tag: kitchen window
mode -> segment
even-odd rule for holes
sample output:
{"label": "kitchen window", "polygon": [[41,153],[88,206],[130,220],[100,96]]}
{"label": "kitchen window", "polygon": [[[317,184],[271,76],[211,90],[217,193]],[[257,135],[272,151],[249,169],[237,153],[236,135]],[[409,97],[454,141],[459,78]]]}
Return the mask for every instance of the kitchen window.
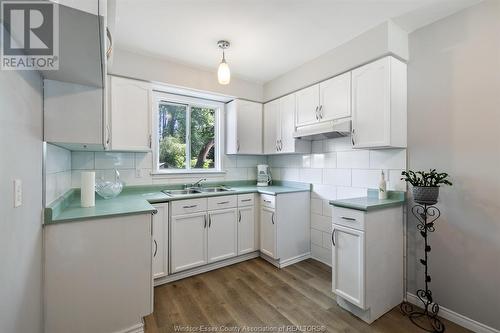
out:
{"label": "kitchen window", "polygon": [[153,121],[154,128],[153,149],[155,172],[164,174],[169,173],[194,173],[217,172],[221,171],[220,157],[221,153],[220,144],[220,118],[224,105],[221,103],[202,99],[163,93],[157,93]]}

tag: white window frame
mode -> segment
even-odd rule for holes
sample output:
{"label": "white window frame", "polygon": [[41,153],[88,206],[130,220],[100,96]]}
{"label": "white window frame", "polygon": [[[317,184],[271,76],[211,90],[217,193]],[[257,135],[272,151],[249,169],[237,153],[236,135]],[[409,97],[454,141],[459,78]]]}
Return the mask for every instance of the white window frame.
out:
{"label": "white window frame", "polygon": [[[153,91],[152,126],[153,130],[152,137],[153,175],[184,174],[196,174],[219,173],[223,173],[222,156],[223,143],[221,139],[222,122],[225,104],[221,102],[214,101],[201,98],[186,96],[169,93]],[[159,110],[158,106],[161,102],[187,105],[186,124],[187,128],[186,133],[186,169],[159,169],[159,143],[158,132]],[[190,165],[191,151],[191,135],[190,131],[191,115],[191,107],[207,107],[215,109],[215,126],[214,130],[215,150],[214,160],[215,167],[212,169],[192,169]]]}

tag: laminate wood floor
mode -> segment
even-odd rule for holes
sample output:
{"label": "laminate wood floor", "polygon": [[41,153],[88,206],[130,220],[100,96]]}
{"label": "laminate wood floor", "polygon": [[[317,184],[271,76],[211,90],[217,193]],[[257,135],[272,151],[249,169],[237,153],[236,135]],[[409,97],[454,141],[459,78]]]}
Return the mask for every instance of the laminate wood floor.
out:
{"label": "laminate wood floor", "polygon": [[[301,328],[302,331],[315,332],[424,332],[413,325],[408,319],[402,315],[397,307],[370,325],[363,322],[338,306],[331,291],[331,268],[313,259],[306,260],[279,270],[259,257],[251,260],[160,286],[155,288],[154,313],[145,318],[145,333],[170,332],[182,332],[191,327],[191,332],[205,331],[218,332],[239,332],[234,327],[256,332],[271,332],[275,327],[289,326]],[[470,332],[465,329],[444,319],[447,332]]]}

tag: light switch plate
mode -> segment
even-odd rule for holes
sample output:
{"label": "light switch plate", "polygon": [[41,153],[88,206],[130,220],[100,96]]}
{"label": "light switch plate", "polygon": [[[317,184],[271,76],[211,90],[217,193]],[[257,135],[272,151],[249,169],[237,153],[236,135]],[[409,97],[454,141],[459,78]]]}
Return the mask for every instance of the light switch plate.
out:
{"label": "light switch plate", "polygon": [[22,204],[22,181],[19,179],[15,179],[14,182],[14,207],[16,208],[21,206]]}

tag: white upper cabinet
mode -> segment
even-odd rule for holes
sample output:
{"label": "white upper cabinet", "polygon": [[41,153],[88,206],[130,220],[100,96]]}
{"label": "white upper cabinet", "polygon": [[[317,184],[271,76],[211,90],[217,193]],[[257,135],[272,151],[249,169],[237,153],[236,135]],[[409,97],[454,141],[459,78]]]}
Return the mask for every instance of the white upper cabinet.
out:
{"label": "white upper cabinet", "polygon": [[319,121],[318,114],[319,104],[319,98],[320,86],[317,84],[301,90],[295,93],[296,97],[296,111],[297,113],[296,126],[302,126],[311,124],[315,123]]}
{"label": "white upper cabinet", "polygon": [[295,125],[296,103],[295,94],[291,94],[270,102],[264,105],[264,154],[296,153],[307,153],[311,151],[311,142],[296,139],[292,136],[295,130]]}
{"label": "white upper cabinet", "polygon": [[351,116],[351,72],[349,72],[325,81],[319,84],[320,94],[320,103],[318,111],[318,118],[322,121],[327,121],[334,120]]}
{"label": "white upper cabinet", "polygon": [[259,103],[241,100],[234,100],[226,105],[226,154],[262,154],[263,149],[262,144],[262,104]]}
{"label": "white upper cabinet", "polygon": [[110,116],[111,150],[147,151],[151,149],[151,132],[150,128],[152,111],[151,104],[151,96],[152,88],[150,84],[146,82],[111,76],[110,79]]}
{"label": "white upper cabinet", "polygon": [[275,100],[268,103],[264,104],[264,125],[263,123],[264,131],[264,154],[273,154],[277,153],[278,149],[278,139],[279,135],[278,131],[280,127],[279,120],[279,100]]}
{"label": "white upper cabinet", "polygon": [[373,148],[406,147],[407,143],[407,81],[406,64],[392,57],[386,57],[352,71],[352,142],[354,148]]}

